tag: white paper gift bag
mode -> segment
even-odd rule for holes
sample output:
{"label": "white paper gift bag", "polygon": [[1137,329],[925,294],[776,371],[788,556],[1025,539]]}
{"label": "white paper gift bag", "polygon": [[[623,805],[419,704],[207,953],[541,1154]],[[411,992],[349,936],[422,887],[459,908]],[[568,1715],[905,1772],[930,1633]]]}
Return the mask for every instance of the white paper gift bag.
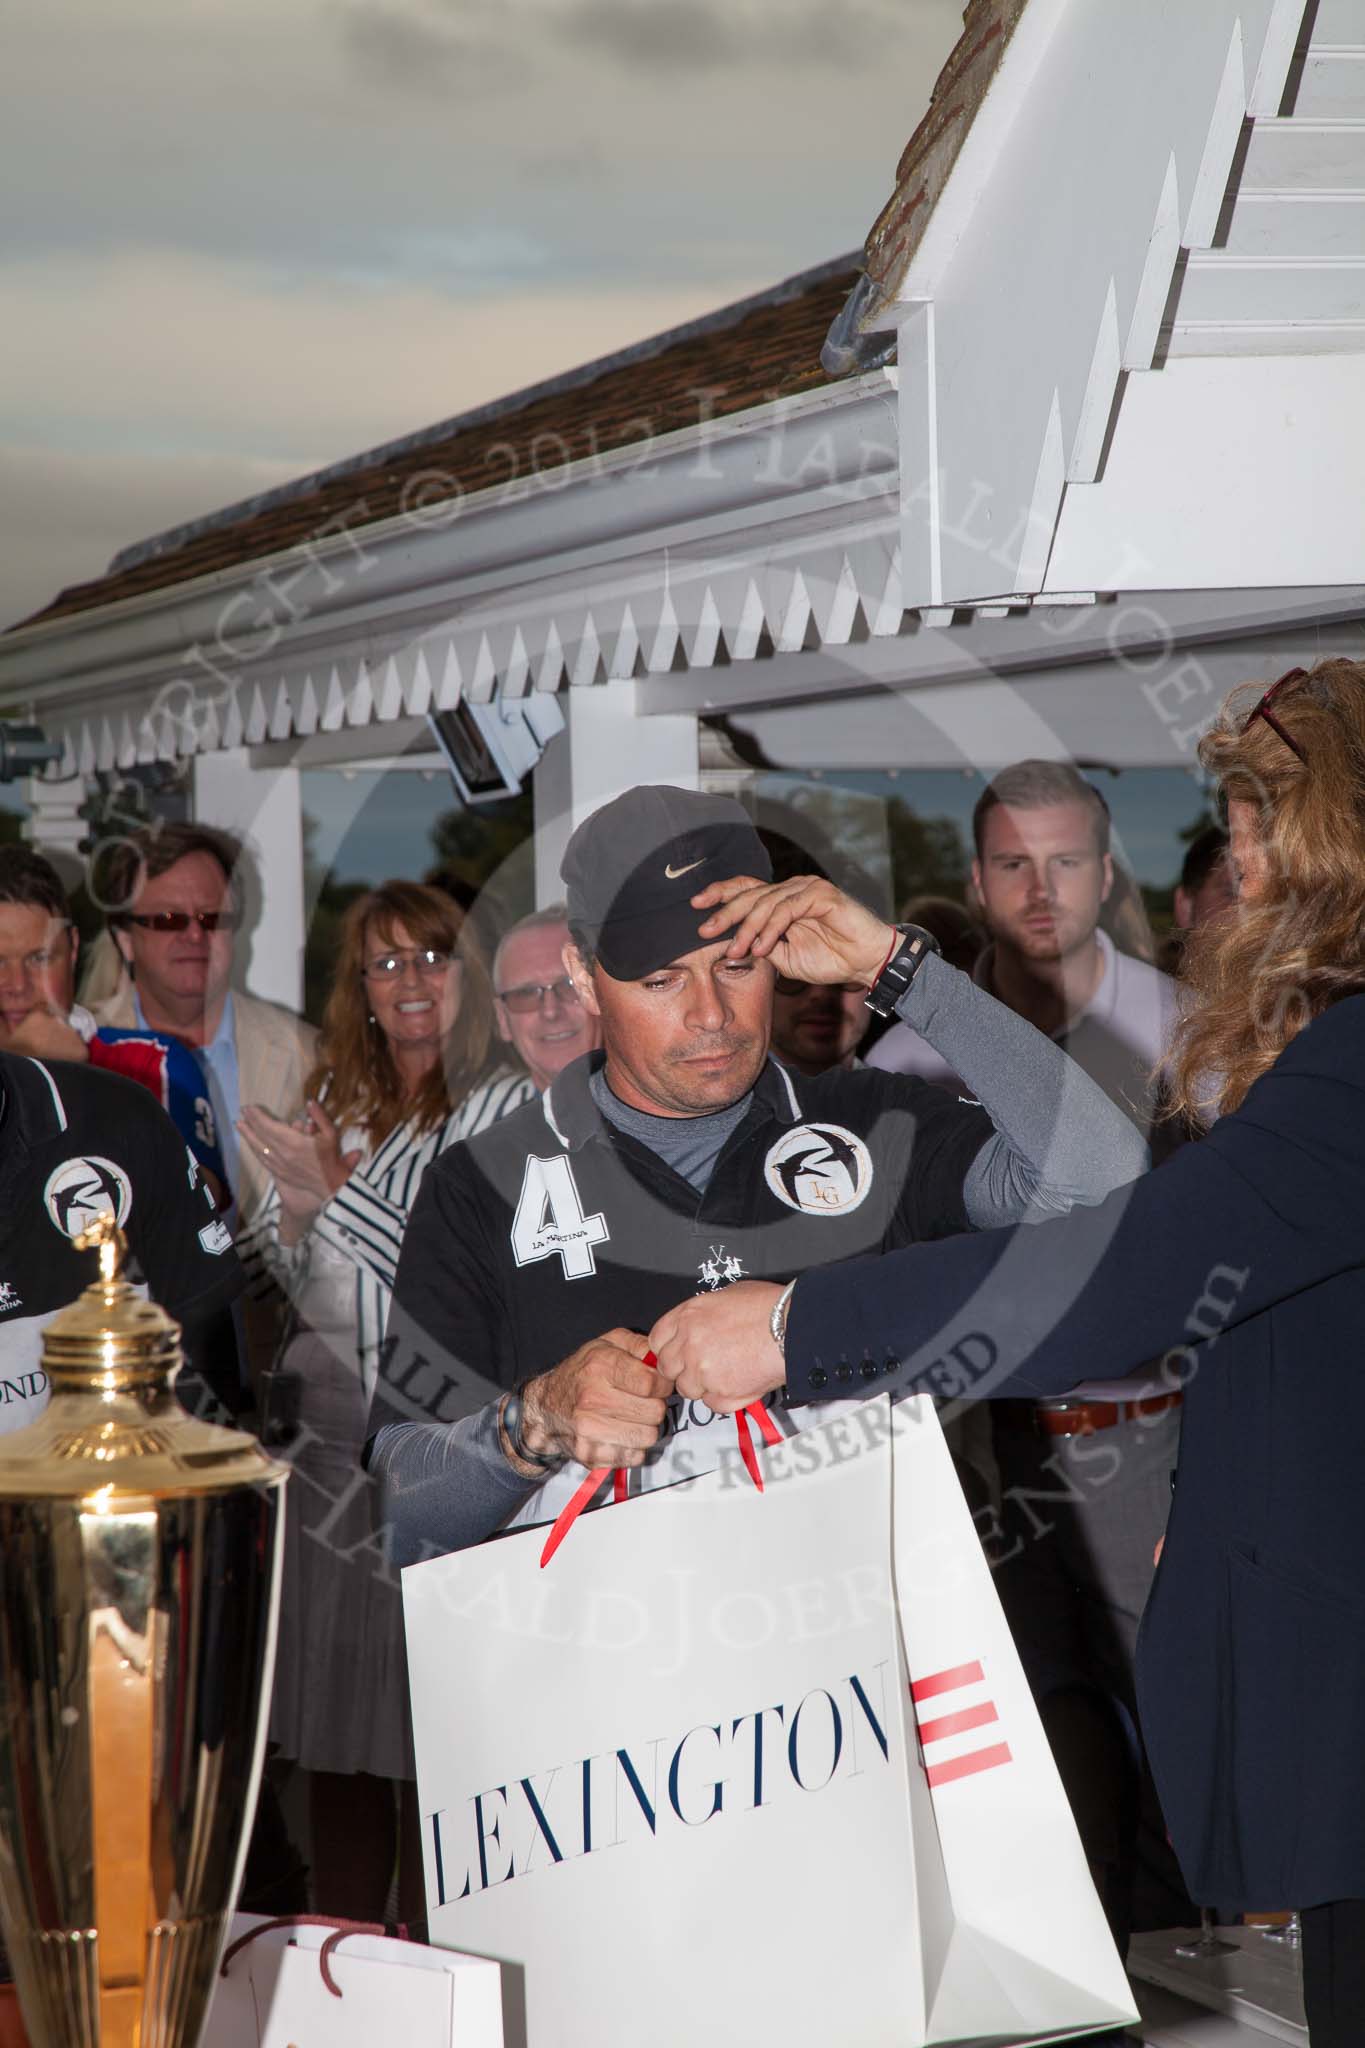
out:
{"label": "white paper gift bag", "polygon": [[[377,1935],[348,1933],[332,1946],[327,1925],[279,1925],[252,1915],[234,1917],[225,1972],[220,1976],[200,2048],[381,2048],[392,2042],[406,2048],[503,2048],[502,1973],[498,1963]],[[248,1934],[254,1936],[233,1955],[232,1945]]]}
{"label": "white paper gift bag", "polygon": [[1002,2009],[1014,2015],[1021,2040],[1063,2023],[1118,2025],[1135,2014],[1051,1752],[931,1401],[920,1397],[894,1407],[894,1573],[919,1751],[942,1861],[949,1910],[926,1941],[925,1966],[931,1981],[930,2040],[954,2041],[983,2032],[982,2015]]}
{"label": "white paper gift bag", "polygon": [[[893,1573],[891,1409],[881,1400],[765,1451],[763,1493],[738,1470],[713,1473],[582,1518],[544,1572],[537,1530],[408,1569],[403,1581],[431,1939],[524,1965],[529,2048],[747,2047],[778,2040],[787,2048],[930,2048],[930,2044],[1042,2041],[1125,2021],[1134,2011],[1045,1748],[983,1561],[971,1571],[960,1534],[976,1542],[930,1402],[905,1403],[894,1432],[897,1515]],[[909,1679],[926,1721],[933,1686],[978,1665],[982,1676],[962,1677],[961,1734],[930,1728],[921,1754]],[[1011,1941],[1011,1900],[1034,1914],[1041,1884],[1053,1933],[1035,1969]],[[929,1775],[986,1732],[1010,1762]],[[952,1591],[938,1598],[926,1550],[930,1516]],[[904,1652],[895,1578],[923,1640]],[[1013,1870],[987,1873],[1008,1837]],[[1008,1817],[999,1840],[986,1816],[996,1804]],[[1033,1827],[1045,1838],[1013,1851]]]}

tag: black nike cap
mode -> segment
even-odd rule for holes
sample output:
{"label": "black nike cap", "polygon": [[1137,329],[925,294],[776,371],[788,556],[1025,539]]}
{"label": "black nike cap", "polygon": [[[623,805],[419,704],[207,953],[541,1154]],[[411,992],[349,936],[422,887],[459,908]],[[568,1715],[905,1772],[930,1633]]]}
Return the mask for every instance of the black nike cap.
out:
{"label": "black nike cap", "polygon": [[624,793],[586,819],[571,836],[561,865],[570,927],[581,932],[604,970],[616,980],[636,980],[704,945],[698,930],[712,912],[693,908],[690,898],[711,883],[747,874],[765,882],[772,876],[770,859],[746,811],[735,799],[664,785],[644,785]]}

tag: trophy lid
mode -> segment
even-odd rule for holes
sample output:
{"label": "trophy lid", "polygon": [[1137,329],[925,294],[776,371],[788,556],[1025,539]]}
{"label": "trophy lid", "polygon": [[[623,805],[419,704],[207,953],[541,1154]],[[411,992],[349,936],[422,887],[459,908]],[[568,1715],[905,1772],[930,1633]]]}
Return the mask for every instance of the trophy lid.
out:
{"label": "trophy lid", "polygon": [[38,1419],[10,1436],[0,1436],[0,1499],[82,1496],[96,1489],[103,1495],[165,1496],[214,1492],[240,1485],[279,1484],[287,1473],[244,1432],[202,1421],[182,1407],[172,1387],[183,1361],[180,1326],[158,1304],[143,1298],[123,1274],[128,1245],[112,1213],[104,1213],[74,1240],[78,1249],[98,1251],[99,1276],[44,1328],[42,1367],[51,1384],[51,1401]]}
{"label": "trophy lid", "polygon": [[99,1276],[45,1327],[43,1367],[55,1389],[130,1392],[140,1385],[170,1380],[182,1362],[180,1326],[157,1304],[140,1296],[123,1274],[128,1244],[112,1213],[105,1211],[73,1240],[77,1249],[98,1251]]}

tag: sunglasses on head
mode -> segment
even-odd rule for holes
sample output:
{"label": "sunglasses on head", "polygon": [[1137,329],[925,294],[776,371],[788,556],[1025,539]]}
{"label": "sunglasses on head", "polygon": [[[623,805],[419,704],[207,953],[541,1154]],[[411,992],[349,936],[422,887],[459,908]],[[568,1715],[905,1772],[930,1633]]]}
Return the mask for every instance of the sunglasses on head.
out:
{"label": "sunglasses on head", "polygon": [[1265,721],[1287,747],[1307,766],[1308,756],[1281,723],[1270,708],[1286,689],[1306,677],[1308,672],[1303,667],[1294,667],[1276,680],[1265,692],[1244,723],[1242,733],[1246,733],[1258,716]]}
{"label": "sunglasses on head", "polygon": [[195,922],[203,932],[236,931],[241,925],[241,914],[236,910],[202,911],[167,910],[153,913],[126,913],[123,921],[148,931],[183,934]]}

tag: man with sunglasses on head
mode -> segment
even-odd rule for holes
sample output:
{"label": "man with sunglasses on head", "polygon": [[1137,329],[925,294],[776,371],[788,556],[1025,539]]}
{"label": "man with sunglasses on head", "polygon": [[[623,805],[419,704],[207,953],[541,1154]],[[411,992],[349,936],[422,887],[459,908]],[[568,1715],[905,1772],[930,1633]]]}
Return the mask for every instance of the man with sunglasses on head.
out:
{"label": "man with sunglasses on head", "polygon": [[601,1042],[598,1021],[583,1005],[562,961],[569,936],[566,906],[560,902],[527,915],[511,926],[499,942],[492,962],[498,1034],[522,1061],[537,1091],[542,1093],[562,1070]]}
{"label": "man with sunglasses on head", "polygon": [[285,1010],[232,988],[235,936],[241,921],[242,843],[230,833],[199,823],[167,823],[141,830],[116,843],[96,865],[95,884],[126,974],[116,995],[91,1007],[97,1024],[127,1030],[136,1028],[167,1036],[190,1048],[205,1073],[231,1191],[239,1216],[249,1214],[265,1192],[269,1171],[237,1145],[237,1125],[244,1104],[260,1104],[286,1119],[298,1115],[316,1038],[315,1030]]}

